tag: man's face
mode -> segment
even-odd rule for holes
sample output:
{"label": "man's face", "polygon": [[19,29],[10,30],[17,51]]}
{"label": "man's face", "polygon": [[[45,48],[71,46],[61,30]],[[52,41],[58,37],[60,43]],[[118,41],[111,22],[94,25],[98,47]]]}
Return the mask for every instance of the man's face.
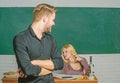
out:
{"label": "man's face", "polygon": [[55,13],[54,13],[50,16],[49,17],[44,30],[46,32],[51,32],[52,26],[56,25],[55,24],[54,19],[55,21]]}

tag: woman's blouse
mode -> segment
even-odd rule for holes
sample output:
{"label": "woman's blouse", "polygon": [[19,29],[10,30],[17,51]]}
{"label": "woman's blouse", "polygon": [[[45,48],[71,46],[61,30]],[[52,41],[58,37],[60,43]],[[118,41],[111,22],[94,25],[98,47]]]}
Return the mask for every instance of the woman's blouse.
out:
{"label": "woman's blouse", "polygon": [[80,64],[82,68],[79,70],[74,70],[68,62],[64,62],[64,65],[63,70],[65,74],[69,74],[76,75],[81,74],[82,75],[84,73],[83,70],[87,73],[85,74],[88,74],[90,70],[88,63],[86,59],[82,57],[82,58],[79,63],[80,63]]}

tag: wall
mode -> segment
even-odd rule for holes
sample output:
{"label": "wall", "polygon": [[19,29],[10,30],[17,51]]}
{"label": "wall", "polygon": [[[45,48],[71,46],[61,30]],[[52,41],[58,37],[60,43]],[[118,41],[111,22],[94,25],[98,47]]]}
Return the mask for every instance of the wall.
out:
{"label": "wall", "polygon": [[61,1],[57,0],[0,0],[0,7],[32,7],[30,6],[34,7],[36,4],[41,3],[49,3],[57,7],[110,7],[114,8],[118,7],[116,8],[120,7],[120,0],[59,0]]}
{"label": "wall", "polygon": [[[99,83],[119,83],[120,81],[119,76],[120,78],[120,71],[119,73],[120,65],[119,67],[120,63],[120,59],[119,61],[120,57],[120,54],[81,54],[83,55],[79,55],[85,57],[89,63],[89,56],[93,56],[93,62],[95,66],[94,68],[95,74],[99,81]],[[1,55],[0,58],[0,80],[3,76],[2,74],[3,72],[12,71],[16,71],[17,69],[17,64],[14,62],[16,62],[15,57],[14,55],[8,56]]]}

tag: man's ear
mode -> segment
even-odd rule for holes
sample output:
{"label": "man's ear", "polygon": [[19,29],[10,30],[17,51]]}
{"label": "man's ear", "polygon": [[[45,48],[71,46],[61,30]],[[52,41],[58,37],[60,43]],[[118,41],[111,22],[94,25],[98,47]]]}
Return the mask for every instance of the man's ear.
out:
{"label": "man's ear", "polygon": [[48,22],[48,17],[47,16],[43,16],[43,22],[46,23]]}

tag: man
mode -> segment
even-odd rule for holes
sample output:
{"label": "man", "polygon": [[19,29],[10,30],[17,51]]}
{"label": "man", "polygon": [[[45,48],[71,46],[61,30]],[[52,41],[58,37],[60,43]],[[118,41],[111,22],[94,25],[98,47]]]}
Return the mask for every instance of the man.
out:
{"label": "man", "polygon": [[29,27],[28,29],[20,33],[14,37],[13,44],[14,50],[16,57],[16,58],[18,65],[19,71],[18,69],[20,76],[18,80],[18,83],[54,83],[54,79],[52,75],[53,70],[58,70],[63,68],[63,61],[61,57],[59,52],[58,51],[56,42],[53,36],[47,32],[51,32],[51,29],[53,25],[55,25],[54,21],[55,19],[56,8],[48,4],[40,4],[36,6],[33,12],[33,22]]}

